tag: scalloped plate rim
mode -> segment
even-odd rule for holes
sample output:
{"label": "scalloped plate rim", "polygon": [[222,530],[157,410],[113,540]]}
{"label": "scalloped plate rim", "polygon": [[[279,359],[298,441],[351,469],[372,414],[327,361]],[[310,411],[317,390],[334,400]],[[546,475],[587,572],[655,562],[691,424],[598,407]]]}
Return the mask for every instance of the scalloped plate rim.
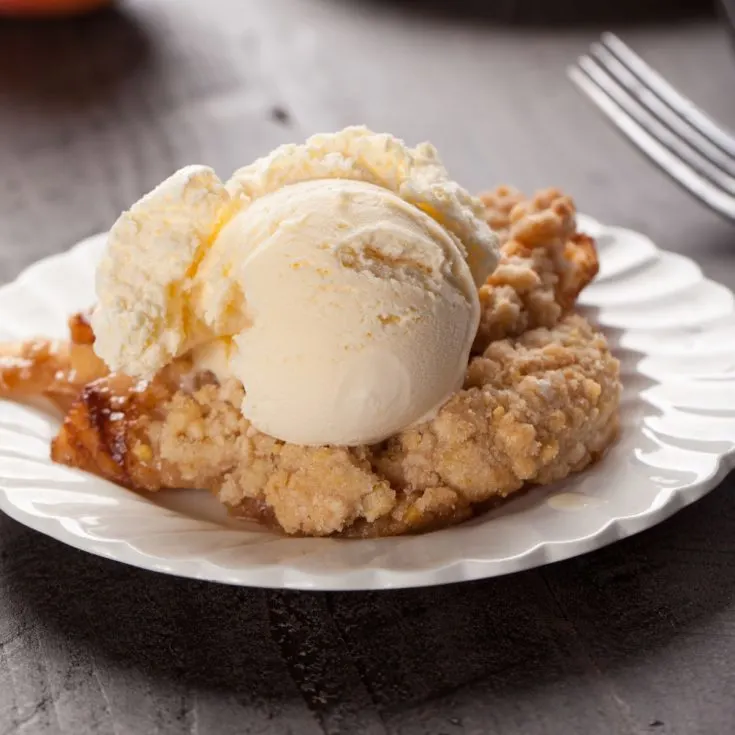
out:
{"label": "scalloped plate rim", "polygon": [[[559,541],[541,541],[520,554],[500,559],[462,559],[425,569],[420,572],[369,567],[341,573],[338,582],[332,574],[306,573],[289,564],[276,565],[283,577],[296,576],[296,581],[275,580],[274,565],[253,564],[247,570],[258,581],[234,579],[237,575],[227,568],[206,560],[174,559],[171,564],[181,567],[174,571],[162,567],[167,558],[141,552],[124,539],[92,539],[86,544],[81,536],[69,532],[58,523],[48,528],[38,521],[59,520],[49,516],[37,516],[23,511],[11,503],[4,503],[0,493],[0,510],[17,522],[76,549],[142,569],[196,580],[259,588],[313,591],[345,591],[405,589],[480,580],[515,573],[581,556],[647,530],[701,499],[715,489],[735,466],[731,454],[725,456],[707,481],[687,488],[696,490],[689,499],[682,498],[680,490],[671,492],[671,497],[664,505],[635,514],[610,519],[592,534],[584,537]],[[103,550],[115,546],[125,546],[129,555],[123,558]],[[638,520],[648,521],[652,515],[653,521],[632,529],[627,526]],[[506,565],[504,569],[487,573],[489,566]],[[543,559],[535,562],[534,558],[542,549],[546,551]],[[346,539],[343,543],[360,543]],[[612,533],[612,538],[599,540]],[[554,548],[562,553],[549,553]],[[390,537],[378,541],[391,542]],[[376,580],[382,577],[381,583],[376,585]],[[452,579],[443,579],[448,574]]]}

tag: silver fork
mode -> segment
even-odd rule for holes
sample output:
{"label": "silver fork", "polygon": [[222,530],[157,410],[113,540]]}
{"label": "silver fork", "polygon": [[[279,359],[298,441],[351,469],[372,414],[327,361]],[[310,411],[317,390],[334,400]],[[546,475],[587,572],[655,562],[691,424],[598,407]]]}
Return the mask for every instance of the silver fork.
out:
{"label": "silver fork", "polygon": [[615,35],[606,32],[568,71],[569,77],[586,96],[639,148],[675,181],[715,211],[735,221],[735,138],[679,92]]}

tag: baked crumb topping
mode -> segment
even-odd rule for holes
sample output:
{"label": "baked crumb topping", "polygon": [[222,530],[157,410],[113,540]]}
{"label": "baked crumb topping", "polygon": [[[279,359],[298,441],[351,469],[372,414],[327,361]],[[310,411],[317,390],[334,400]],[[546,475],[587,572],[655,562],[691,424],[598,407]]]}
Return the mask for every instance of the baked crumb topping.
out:
{"label": "baked crumb topping", "polygon": [[[356,447],[307,447],[284,443],[256,431],[239,412],[244,390],[235,380],[220,385],[210,373],[192,375],[187,359],[177,360],[144,385],[120,375],[109,375],[89,358],[93,336],[77,321],[78,341],[54,353],[52,343],[34,344],[0,359],[0,396],[40,391],[53,397],[61,381],[76,397],[52,448],[54,460],[92,471],[131,487],[153,491],[166,487],[207,488],[234,514],[274,525],[289,534],[371,536],[417,532],[458,522],[530,484],[550,484],[584,468],[602,455],[617,435],[620,392],[619,367],[603,336],[572,310],[578,294],[597,272],[598,263],[592,240],[576,231],[574,203],[554,188],[526,199],[514,189],[503,187],[482,196],[488,222],[502,236],[502,258],[496,272],[480,290],[482,317],[464,385],[429,422],[402,432],[377,445]],[[72,359],[87,367],[82,379],[75,375]]]}

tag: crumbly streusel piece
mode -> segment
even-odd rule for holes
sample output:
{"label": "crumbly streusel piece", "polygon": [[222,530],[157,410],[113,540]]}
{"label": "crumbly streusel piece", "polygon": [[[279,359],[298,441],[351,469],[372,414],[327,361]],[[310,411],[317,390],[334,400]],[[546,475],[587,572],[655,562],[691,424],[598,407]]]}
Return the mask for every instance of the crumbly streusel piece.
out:
{"label": "crumbly streusel piece", "polygon": [[566,311],[572,308],[579,293],[596,276],[598,264],[593,242],[588,236],[576,232],[574,204],[571,199],[555,189],[546,189],[526,201],[516,190],[500,186],[496,191],[481,197],[487,208],[487,220],[500,234],[502,245],[502,258],[497,269],[480,290],[482,317],[474,347],[476,353],[482,352],[491,341],[517,335],[537,327],[552,327]]}

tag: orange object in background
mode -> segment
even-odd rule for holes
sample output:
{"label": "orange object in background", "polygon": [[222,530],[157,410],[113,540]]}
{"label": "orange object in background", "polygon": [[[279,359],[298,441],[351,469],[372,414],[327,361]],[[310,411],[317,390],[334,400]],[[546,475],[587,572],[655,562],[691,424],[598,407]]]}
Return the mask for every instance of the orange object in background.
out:
{"label": "orange object in background", "polygon": [[4,15],[16,17],[41,17],[64,16],[79,14],[98,9],[111,4],[111,0],[0,0],[0,16]]}

